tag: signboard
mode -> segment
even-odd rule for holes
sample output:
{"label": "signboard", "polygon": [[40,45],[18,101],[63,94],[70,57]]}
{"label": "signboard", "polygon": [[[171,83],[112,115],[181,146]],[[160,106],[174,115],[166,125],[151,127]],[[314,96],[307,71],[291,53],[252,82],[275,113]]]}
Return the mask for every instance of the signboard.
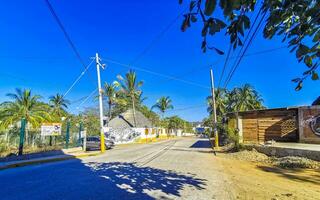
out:
{"label": "signboard", "polygon": [[61,127],[62,127],[61,123],[44,123],[43,125],[42,123],[41,130],[41,136],[54,136],[61,135]]}
{"label": "signboard", "polygon": [[80,133],[80,137],[83,138],[86,136],[86,130],[82,130]]}

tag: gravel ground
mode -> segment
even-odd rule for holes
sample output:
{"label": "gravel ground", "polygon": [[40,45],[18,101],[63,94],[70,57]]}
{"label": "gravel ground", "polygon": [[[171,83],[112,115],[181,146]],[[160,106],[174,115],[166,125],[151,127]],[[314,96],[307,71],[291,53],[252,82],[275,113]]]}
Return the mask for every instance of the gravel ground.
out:
{"label": "gravel ground", "polygon": [[254,162],[260,163],[264,163],[272,165],[283,168],[300,168],[319,169],[320,167],[320,162],[301,157],[291,156],[283,157],[279,158],[275,157],[270,157],[264,154],[258,152],[254,149],[250,150],[245,150],[237,152],[225,154],[225,157],[235,159]]}

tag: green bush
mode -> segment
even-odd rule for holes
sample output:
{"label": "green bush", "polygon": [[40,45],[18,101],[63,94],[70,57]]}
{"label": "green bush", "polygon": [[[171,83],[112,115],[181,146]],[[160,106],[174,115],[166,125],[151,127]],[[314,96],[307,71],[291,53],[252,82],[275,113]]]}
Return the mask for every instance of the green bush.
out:
{"label": "green bush", "polygon": [[0,154],[4,152],[8,151],[9,147],[7,143],[2,139],[0,139]]}
{"label": "green bush", "polygon": [[238,131],[232,128],[227,128],[227,134],[229,142],[229,143],[233,143],[234,145],[234,151],[239,151],[245,148],[244,147],[243,145],[239,143],[239,136]]}

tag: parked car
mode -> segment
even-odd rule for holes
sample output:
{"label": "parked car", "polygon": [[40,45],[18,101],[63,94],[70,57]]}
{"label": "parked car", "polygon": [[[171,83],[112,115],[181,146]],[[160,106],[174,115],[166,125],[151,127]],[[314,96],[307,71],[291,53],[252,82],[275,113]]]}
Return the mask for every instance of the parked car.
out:
{"label": "parked car", "polygon": [[[87,150],[96,149],[100,149],[100,137],[96,136],[90,136],[86,138],[86,148]],[[114,142],[112,140],[105,138],[105,147],[106,149],[110,149],[114,146]]]}

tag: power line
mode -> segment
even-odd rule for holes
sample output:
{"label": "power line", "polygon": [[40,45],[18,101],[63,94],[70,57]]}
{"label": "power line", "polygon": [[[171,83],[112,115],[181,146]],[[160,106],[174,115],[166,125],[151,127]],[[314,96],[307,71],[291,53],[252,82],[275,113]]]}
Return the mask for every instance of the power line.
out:
{"label": "power line", "polygon": [[84,61],[80,55],[80,54],[70,37],[61,21],[54,10],[49,0],[45,0],[46,4],[49,9],[50,12],[54,18],[57,23],[59,27],[62,31],[64,35],[72,49],[78,59],[83,66],[86,67],[86,65]]}
{"label": "power line", "polygon": [[85,69],[78,77],[69,88],[65,93],[64,92],[63,98],[68,94],[79,81],[84,75],[87,71],[93,62],[95,60],[93,60],[89,63],[90,64],[86,66]]}
{"label": "power line", "polygon": [[91,92],[79,105],[78,107],[77,105],[77,109],[80,109],[78,108],[84,104],[84,103],[88,101],[88,99],[92,97],[98,90],[98,88],[97,88]]}
{"label": "power line", "polygon": [[157,42],[157,41],[161,39],[165,34],[177,21],[183,14],[187,9],[187,8],[181,12],[165,27],[157,36],[153,38],[149,44],[135,57],[130,64],[131,65],[135,64],[135,63],[145,55]]}
{"label": "power line", "polygon": [[229,48],[227,54],[224,64],[222,71],[222,72],[219,79],[218,86],[217,88],[220,88],[220,86],[222,79],[224,75],[225,70],[230,56],[230,53],[232,49],[232,45],[230,44],[229,43]]}
{"label": "power line", "polygon": [[[263,21],[265,16],[268,13],[266,12],[265,11],[259,22],[253,33],[250,38],[246,46],[241,54],[240,59],[239,57],[238,62],[234,62],[236,63],[231,70],[228,76],[224,85],[224,87],[225,89],[232,78],[242,59],[245,53],[251,44],[260,26]],[[261,11],[262,10],[262,6],[261,9],[258,11]],[[257,13],[259,14],[261,12]],[[258,17],[258,15],[256,16]]]}
{"label": "power line", "polygon": [[189,110],[199,108],[207,107],[207,105],[205,104],[200,104],[202,105],[192,106],[186,107],[175,109],[169,110],[166,112],[171,112],[180,111]]}
{"label": "power line", "polygon": [[130,66],[131,65],[126,64],[116,61],[109,59],[101,58],[104,60],[110,63],[116,64],[120,66],[122,66],[131,69],[135,69],[135,70],[151,74],[155,76],[163,77],[164,78],[179,81],[188,84],[203,88],[207,89],[211,89],[205,85],[204,85],[190,81],[176,78],[172,76],[156,72],[143,68]]}
{"label": "power line", "polygon": [[[79,52],[74,43],[71,39],[70,35],[69,35],[60,19],[56,13],[53,7],[49,1],[50,0],[45,0],[46,4],[47,7],[57,23],[59,27],[63,33],[66,39],[73,51],[77,58],[80,62],[85,69],[86,67],[86,65]],[[92,82],[94,82],[90,75],[91,74],[88,74]]]}
{"label": "power line", "polygon": [[[240,57],[240,55],[249,37],[249,34],[250,36],[252,30],[255,25],[258,18],[262,10],[262,7],[261,7],[258,12],[251,27],[250,28],[247,35],[246,36],[243,43],[244,45],[241,46],[240,51],[239,51],[237,56],[236,58]],[[220,85],[224,75],[225,70],[227,65],[226,64],[229,58],[230,50],[231,52],[231,46],[232,46],[230,43],[227,59],[226,57],[225,63],[223,68],[222,73],[219,79],[218,89],[219,87],[220,89]],[[231,71],[234,66],[235,66],[236,62],[236,59],[234,63],[232,68],[231,66]],[[228,80],[228,78],[230,74],[230,73],[230,71],[228,75],[227,78]],[[250,20],[251,22],[251,18],[250,16]]]}

